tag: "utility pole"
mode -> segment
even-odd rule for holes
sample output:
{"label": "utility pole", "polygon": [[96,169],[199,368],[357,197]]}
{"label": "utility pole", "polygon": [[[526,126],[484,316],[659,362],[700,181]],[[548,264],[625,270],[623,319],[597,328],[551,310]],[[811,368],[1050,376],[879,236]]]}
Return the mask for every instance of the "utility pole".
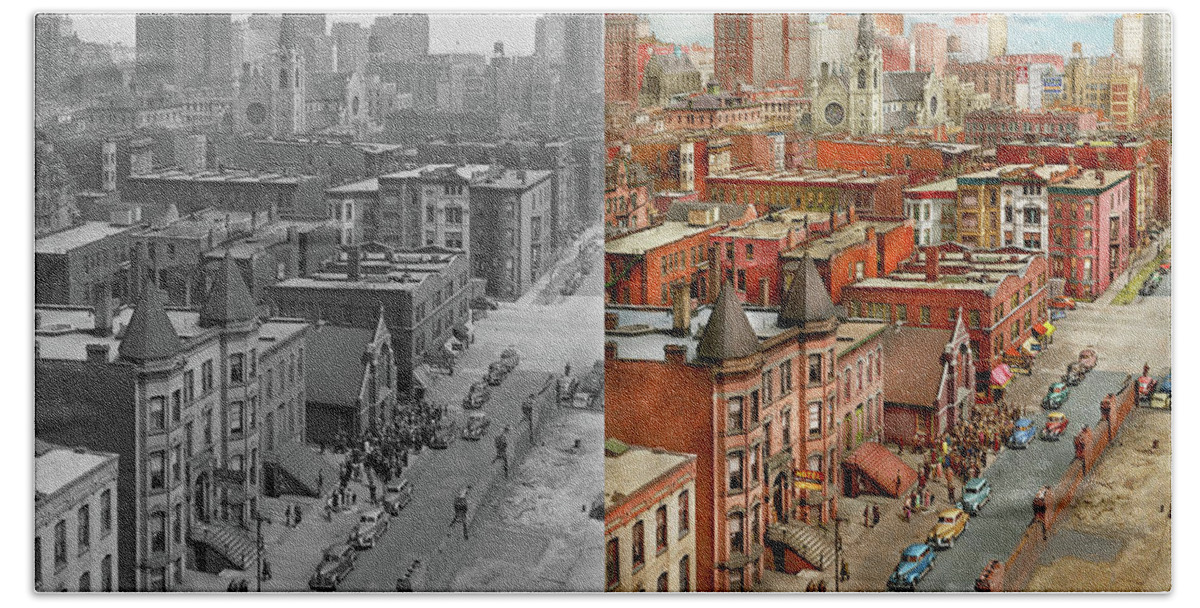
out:
{"label": "utility pole", "polygon": [[262,517],[258,511],[257,506],[253,514],[256,522],[256,582],[257,580],[256,591],[262,592],[263,572],[262,564],[263,559]]}
{"label": "utility pole", "polygon": [[835,561],[834,565],[835,583],[835,592],[840,591],[841,573],[841,555],[842,543],[840,533],[840,524],[843,519],[839,516],[834,519],[835,529]]}

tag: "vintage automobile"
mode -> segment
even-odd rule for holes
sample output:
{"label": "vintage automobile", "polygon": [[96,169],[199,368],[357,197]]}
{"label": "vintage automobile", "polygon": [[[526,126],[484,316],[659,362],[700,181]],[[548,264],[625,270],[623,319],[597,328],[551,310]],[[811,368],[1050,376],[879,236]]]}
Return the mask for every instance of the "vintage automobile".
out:
{"label": "vintage automobile", "polygon": [[1042,407],[1048,409],[1057,409],[1063,406],[1066,402],[1070,394],[1070,388],[1063,382],[1056,382],[1049,387],[1042,401]]}
{"label": "vintage automobile", "polygon": [[956,506],[971,515],[977,515],[986,503],[990,501],[990,495],[991,489],[990,484],[986,478],[973,478],[964,484],[961,499]]}
{"label": "vintage automobile", "polygon": [[382,502],[385,509],[391,515],[398,515],[401,510],[411,502],[413,493],[411,484],[407,480],[401,479],[399,480],[394,480],[386,486],[384,496]]}
{"label": "vintage automobile", "polygon": [[445,430],[439,427],[434,433],[428,444],[431,449],[440,450],[448,448],[448,442],[446,439]]}
{"label": "vintage automobile", "polygon": [[926,543],[936,548],[952,548],[956,540],[965,530],[969,524],[970,517],[964,510],[957,508],[950,508],[939,512],[937,521],[928,536]]}
{"label": "vintage automobile", "polygon": [[514,347],[510,346],[501,353],[501,362],[507,366],[507,371],[511,371],[519,365],[520,357],[518,352]]}
{"label": "vintage automobile", "polygon": [[1164,274],[1169,272],[1171,268],[1171,262],[1166,262],[1159,265],[1159,270]]}
{"label": "vintage automobile", "polygon": [[353,569],[356,556],[354,547],[347,544],[336,544],[329,547],[324,551],[322,561],[318,564],[314,573],[309,581],[309,588],[313,590],[336,590],[337,586]]}
{"label": "vintage automobile", "polygon": [[503,381],[510,369],[503,362],[492,362],[485,377],[486,383],[491,386],[499,386]]}
{"label": "vintage automobile", "polygon": [[909,546],[902,550],[900,560],[887,582],[887,589],[895,591],[915,591],[916,585],[932,570],[936,556],[932,547],[927,544],[917,543]]}
{"label": "vintage automobile", "polygon": [[1150,401],[1157,388],[1158,382],[1150,376],[1148,369],[1137,380],[1136,386],[1139,404],[1144,404]]}
{"label": "vintage automobile", "polygon": [[1026,448],[1034,437],[1035,432],[1032,420],[1027,418],[1020,418],[1014,422],[1014,429],[1007,442],[1010,448]]}
{"label": "vintage automobile", "polygon": [[357,549],[366,549],[374,546],[378,540],[387,531],[389,523],[389,514],[382,508],[374,508],[361,513],[359,520],[350,536],[350,541]]}
{"label": "vintage automobile", "polygon": [[557,398],[560,406],[571,406],[579,383],[576,377],[568,375],[563,375],[558,378],[556,385]]}
{"label": "vintage automobile", "polygon": [[1076,301],[1072,298],[1065,296],[1056,296],[1051,298],[1048,304],[1049,308],[1064,310],[1076,310]]}
{"label": "vintage automobile", "polygon": [[463,401],[463,407],[466,409],[481,409],[491,396],[491,391],[486,381],[481,380],[473,383]]}
{"label": "vintage automobile", "polygon": [[1068,426],[1069,420],[1064,413],[1055,411],[1048,414],[1046,423],[1042,430],[1041,434],[1042,440],[1054,441],[1058,441]]}
{"label": "vintage automobile", "polygon": [[1073,362],[1067,365],[1066,371],[1062,377],[1062,381],[1068,386],[1077,386],[1082,382],[1085,376],[1082,366],[1079,362]]}
{"label": "vintage automobile", "polygon": [[1095,368],[1098,358],[1096,351],[1090,348],[1086,348],[1081,350],[1078,356],[1078,362],[1081,366],[1084,374],[1089,373]]}
{"label": "vintage automobile", "polygon": [[1168,373],[1157,385],[1155,394],[1153,396],[1154,406],[1159,407],[1171,408],[1171,373]]}
{"label": "vintage automobile", "polygon": [[490,420],[486,414],[482,412],[473,412],[468,416],[461,434],[462,439],[476,441],[482,438],[490,425]]}

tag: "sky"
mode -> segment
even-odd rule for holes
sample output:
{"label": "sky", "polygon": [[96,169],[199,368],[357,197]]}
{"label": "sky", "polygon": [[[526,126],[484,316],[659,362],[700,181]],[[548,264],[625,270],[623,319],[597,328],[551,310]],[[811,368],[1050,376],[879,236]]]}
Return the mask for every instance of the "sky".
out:
{"label": "sky", "polygon": [[[1112,53],[1113,24],[1119,15],[1114,13],[1048,13],[1015,13],[1009,15],[1008,36],[1008,53],[1013,54],[1049,52],[1070,56],[1072,42],[1079,41],[1084,44],[1084,55],[1105,56]],[[709,46],[713,43],[712,14],[662,14],[648,14],[651,27],[661,41],[685,44],[696,42]],[[932,22],[947,27],[956,15],[951,13],[905,13],[906,32],[914,22]],[[824,16],[813,14],[812,21],[820,21]]]}
{"label": "sky", "polygon": [[[531,55],[534,49],[534,26],[537,14],[430,14],[430,49],[432,53],[475,53],[491,55],[494,41],[504,41],[507,55]],[[119,42],[133,47],[135,38],[134,14],[72,14],[71,18],[75,32],[82,40],[100,43],[112,43]],[[328,21],[353,21],[368,25],[374,18],[375,14],[333,14]]]}

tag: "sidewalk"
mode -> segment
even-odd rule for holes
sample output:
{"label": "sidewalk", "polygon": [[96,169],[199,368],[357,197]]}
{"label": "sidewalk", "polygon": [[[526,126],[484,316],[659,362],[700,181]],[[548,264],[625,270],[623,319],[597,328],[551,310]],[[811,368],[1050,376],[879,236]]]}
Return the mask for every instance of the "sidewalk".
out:
{"label": "sidewalk", "polygon": [[1157,255],[1160,247],[1166,248],[1170,246],[1171,240],[1169,232],[1165,232],[1157,239],[1153,240],[1139,252],[1136,258],[1130,261],[1129,268],[1114,279],[1104,293],[1095,300],[1095,305],[1109,305],[1115,297],[1139,271],[1141,267]]}

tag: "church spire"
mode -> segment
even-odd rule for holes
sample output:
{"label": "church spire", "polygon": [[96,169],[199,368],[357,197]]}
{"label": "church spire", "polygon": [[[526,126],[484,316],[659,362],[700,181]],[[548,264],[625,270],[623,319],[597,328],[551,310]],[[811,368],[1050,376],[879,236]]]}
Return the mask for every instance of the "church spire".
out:
{"label": "church spire", "polygon": [[758,339],[741,304],[736,295],[731,282],[726,282],[722,287],[697,349],[697,355],[703,359],[719,361],[750,356],[758,351]]}

